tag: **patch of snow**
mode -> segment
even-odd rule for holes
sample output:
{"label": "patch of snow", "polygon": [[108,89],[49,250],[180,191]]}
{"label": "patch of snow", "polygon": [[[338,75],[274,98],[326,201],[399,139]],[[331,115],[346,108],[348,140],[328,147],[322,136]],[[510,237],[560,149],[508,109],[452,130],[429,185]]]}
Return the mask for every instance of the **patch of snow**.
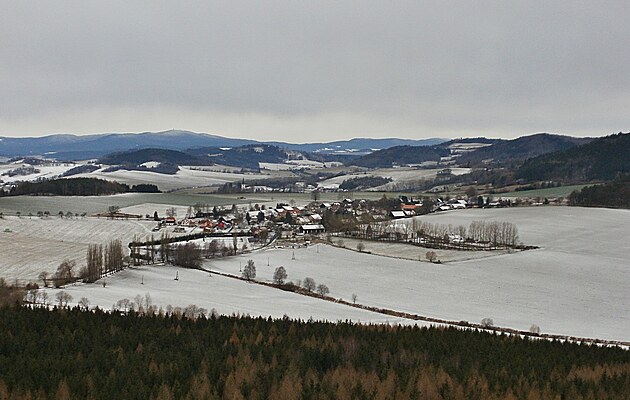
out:
{"label": "patch of snow", "polygon": [[161,162],[151,161],[147,161],[149,162],[146,162],[139,165],[142,166],[146,168],[155,168],[161,165]]}

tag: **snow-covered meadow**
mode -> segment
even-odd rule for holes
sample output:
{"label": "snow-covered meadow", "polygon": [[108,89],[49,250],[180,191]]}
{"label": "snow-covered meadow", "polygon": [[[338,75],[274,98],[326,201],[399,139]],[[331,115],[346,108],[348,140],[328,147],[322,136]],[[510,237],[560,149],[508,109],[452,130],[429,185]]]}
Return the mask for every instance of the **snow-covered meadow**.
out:
{"label": "snow-covered meadow", "polygon": [[98,178],[134,185],[146,183],[151,183],[157,185],[160,190],[165,191],[182,188],[203,186],[220,185],[229,182],[234,182],[243,180],[260,179],[265,179],[270,177],[270,175],[249,173],[251,174],[214,171],[196,167],[181,167],[176,174],[164,174],[147,171],[139,171],[119,170],[111,172],[104,172],[104,168],[90,173],[76,175],[73,177],[81,177]]}
{"label": "snow-covered meadow", "polygon": [[[236,195],[205,194],[183,193],[127,193],[114,195],[100,196],[12,196],[0,198],[0,211],[6,215],[14,215],[18,212],[27,216],[29,212],[36,215],[40,211],[47,211],[54,215],[60,211],[78,213],[86,212],[90,214],[106,212],[109,206],[115,205],[123,208],[125,212],[151,214],[156,210],[162,216],[168,207],[174,206],[178,209],[177,216],[183,217],[188,207],[198,203],[220,206],[224,205],[241,204],[251,200],[238,199]],[[129,208],[139,206],[135,209]]]}
{"label": "snow-covered meadow", "polygon": [[[327,320],[332,322],[350,320],[357,322],[403,324],[416,323],[420,326],[425,325],[420,321],[413,321],[372,312],[365,310],[301,295],[201,271],[183,269],[170,266],[157,265],[130,268],[105,279],[106,283],[105,288],[100,282],[88,285],[84,284],[70,285],[63,290],[72,296],[71,304],[76,304],[84,297],[88,299],[91,307],[97,306],[110,310],[118,300],[127,299],[133,302],[138,295],[146,300],[147,294],[153,305],[166,309],[169,305],[183,308],[192,304],[210,311],[214,308],[218,313],[229,315],[233,314],[281,318],[285,315],[297,319]],[[51,303],[55,301],[55,295],[60,290],[46,289]]]}
{"label": "snow-covered meadow", "polygon": [[[422,169],[406,167],[399,168],[382,168],[363,173],[364,172],[345,174],[324,180],[318,183],[319,188],[335,189],[346,180],[350,179],[370,176],[381,177],[389,177],[393,182],[377,187],[369,189],[381,191],[391,189],[391,187],[397,184],[425,180],[434,179],[442,169]],[[471,168],[452,168],[451,173],[455,175],[462,175],[470,172]]]}
{"label": "snow-covered meadow", "polygon": [[43,271],[54,273],[61,262],[65,259],[75,259],[79,266],[85,263],[86,252],[89,244],[105,244],[114,239],[120,239],[124,246],[133,239],[136,234],[140,239],[152,234],[151,229],[156,223],[150,221],[114,220],[91,218],[59,218],[55,216],[46,218],[30,217],[5,217],[0,220],[0,276],[11,282],[17,279],[20,284],[30,282],[37,282],[39,274]]}
{"label": "snow-covered meadow", "polygon": [[[544,333],[630,341],[630,323],[630,211],[549,206],[524,208],[459,210],[417,218],[434,223],[466,225],[475,220],[512,222],[517,225],[521,239],[525,244],[539,246],[538,249],[512,253],[484,253],[484,257],[469,260],[451,259],[437,250],[444,263],[438,264],[380,256],[321,244],[291,248],[269,248],[240,256],[204,261],[204,268],[219,272],[237,275],[250,258],[255,262],[258,280],[271,281],[275,268],[282,266],[287,270],[288,280],[295,281],[311,277],[318,284],[327,284],[331,296],[351,301],[354,293],[358,303],[437,318],[478,323],[484,318],[492,318],[497,326],[526,330],[536,323]],[[205,272],[179,269],[179,281],[173,281],[177,270],[172,267],[155,266],[130,269],[107,278],[107,287],[97,284],[71,286],[64,289],[72,295],[75,303],[85,296],[92,304],[110,308],[119,299],[149,293],[155,305],[184,307],[191,304],[225,313],[243,313],[278,317],[286,314],[293,317],[335,320],[348,319],[376,322],[395,319],[345,306],[215,275],[211,277]],[[43,243],[42,236],[30,241]],[[11,263],[4,263],[2,270],[7,270]],[[54,298],[55,290],[50,289],[50,299]],[[372,243],[366,243],[368,251]]]}
{"label": "snow-covered meadow", "polygon": [[251,257],[256,263],[259,279],[270,280],[274,269],[280,265],[285,267],[291,280],[310,277],[329,286],[332,296],[347,299],[355,292],[360,303],[457,321],[466,320],[479,323],[483,318],[492,318],[496,325],[526,330],[533,324],[539,325],[544,333],[564,334],[607,339],[630,340],[630,220],[630,211],[558,207],[524,208],[456,211],[438,215],[419,217],[435,223],[467,224],[474,220],[493,220],[514,222],[518,226],[521,238],[527,244],[538,245],[540,249],[443,264],[435,264],[370,255],[323,245],[292,249],[273,249],[247,256],[211,262],[214,269],[238,274],[239,264]]}
{"label": "snow-covered meadow", "polygon": [[[0,181],[7,183],[22,181],[35,181],[45,179],[52,179],[60,176],[78,165],[74,163],[52,162],[40,165],[33,165],[23,162],[17,161],[12,163],[0,165]],[[16,169],[25,168],[30,168],[35,168],[35,171],[25,174],[21,174],[10,176],[4,174]]]}

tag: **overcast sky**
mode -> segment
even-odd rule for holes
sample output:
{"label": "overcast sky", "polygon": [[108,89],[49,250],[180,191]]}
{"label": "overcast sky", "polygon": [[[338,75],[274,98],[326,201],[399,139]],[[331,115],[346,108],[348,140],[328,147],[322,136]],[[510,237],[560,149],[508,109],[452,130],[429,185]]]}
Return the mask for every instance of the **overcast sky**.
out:
{"label": "overcast sky", "polygon": [[580,136],[598,136],[630,129],[630,1],[440,1],[224,1],[0,1],[0,136],[38,136],[55,133],[138,132],[183,129],[235,137],[303,142],[356,137],[404,137],[409,138],[483,136],[510,138],[543,131]]}

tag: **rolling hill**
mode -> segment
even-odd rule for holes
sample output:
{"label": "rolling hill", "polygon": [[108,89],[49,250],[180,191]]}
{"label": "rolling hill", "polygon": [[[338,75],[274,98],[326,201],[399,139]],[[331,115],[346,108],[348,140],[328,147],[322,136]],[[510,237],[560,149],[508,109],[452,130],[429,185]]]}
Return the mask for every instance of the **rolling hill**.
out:
{"label": "rolling hill", "polygon": [[110,154],[99,159],[99,163],[112,166],[118,166],[126,169],[143,170],[150,170],[158,173],[165,166],[197,166],[222,165],[257,170],[260,163],[275,163],[282,164],[289,160],[308,160],[308,154],[284,149],[276,146],[257,144],[228,148],[208,147],[189,149],[182,151],[150,148]]}
{"label": "rolling hill", "polygon": [[392,167],[393,165],[418,164],[428,161],[440,161],[441,157],[449,156],[450,152],[447,148],[437,146],[397,146],[386,149],[377,151],[353,160],[347,164],[351,165],[372,168],[383,168]]}
{"label": "rolling hill", "polygon": [[373,152],[351,161],[347,164],[368,167],[391,167],[392,165],[417,164],[428,161],[439,161],[444,157],[450,157],[446,160],[454,160],[457,165],[464,166],[482,166],[493,165],[510,166],[515,163],[519,164],[528,159],[545,154],[569,149],[590,142],[592,138],[578,138],[567,136],[541,133],[510,140],[479,138],[472,138],[458,139],[431,146],[398,146]]}
{"label": "rolling hill", "polygon": [[529,181],[552,180],[559,180],[567,182],[586,182],[598,180],[610,181],[630,172],[630,132],[617,134],[595,139],[585,144],[573,147],[566,150],[551,153],[527,160],[516,172],[516,177]]}
{"label": "rolling hill", "polygon": [[577,138],[568,136],[543,133],[538,134],[530,135],[511,140],[503,140],[497,141],[488,146],[479,148],[473,151],[464,153],[457,159],[457,163],[461,165],[500,164],[519,162],[548,153],[565,150],[586,143],[593,139],[587,138]]}

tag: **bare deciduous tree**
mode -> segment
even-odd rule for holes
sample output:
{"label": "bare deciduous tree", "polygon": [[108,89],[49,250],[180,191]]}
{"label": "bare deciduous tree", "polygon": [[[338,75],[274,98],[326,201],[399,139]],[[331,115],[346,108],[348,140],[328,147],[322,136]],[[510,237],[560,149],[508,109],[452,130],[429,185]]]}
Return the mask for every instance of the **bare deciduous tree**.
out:
{"label": "bare deciduous tree", "polygon": [[170,238],[168,234],[164,232],[163,231],[161,236],[160,243],[160,254],[162,262],[168,262],[170,257],[170,246],[169,244]]}
{"label": "bare deciduous tree", "polygon": [[494,323],[492,318],[483,318],[481,321],[481,325],[484,327],[490,327],[494,326]]}
{"label": "bare deciduous tree", "polygon": [[356,303],[358,297],[357,294],[353,293],[351,296],[353,303],[353,304],[357,304]]}
{"label": "bare deciduous tree", "polygon": [[273,278],[274,283],[281,285],[284,284],[284,280],[288,277],[286,270],[283,266],[279,266],[281,267],[276,268],[274,273]]}
{"label": "bare deciduous tree", "polygon": [[66,307],[73,297],[68,293],[64,291],[59,291],[55,296],[58,302],[60,308],[62,308]]}
{"label": "bare deciduous tree", "polygon": [[29,291],[28,289],[26,296],[26,300],[32,304],[36,304],[39,297],[39,291],[36,289],[30,289]]}
{"label": "bare deciduous tree", "polygon": [[433,262],[435,262],[437,258],[437,253],[434,251],[427,251],[425,255],[425,257],[428,261]]}
{"label": "bare deciduous tree", "polygon": [[89,307],[90,302],[89,301],[86,297],[83,297],[79,300],[78,305],[79,307],[84,310],[87,310]]}
{"label": "bare deciduous tree", "polygon": [[40,296],[42,304],[45,306],[48,304],[48,300],[49,296],[47,292],[45,291],[43,291]]}
{"label": "bare deciduous tree", "polygon": [[64,259],[58,268],[54,276],[54,282],[56,287],[59,287],[69,282],[73,279],[74,270],[76,267],[76,261],[74,260]]}
{"label": "bare deciduous tree", "polygon": [[105,246],[104,253],[104,268],[105,272],[110,272],[122,270],[124,265],[124,258],[125,256],[121,240],[115,239]]}
{"label": "bare deciduous tree", "polygon": [[361,240],[357,245],[357,249],[359,252],[363,252],[365,248],[365,246],[363,242]]}
{"label": "bare deciduous tree", "polygon": [[94,282],[99,279],[102,273],[103,269],[103,245],[91,244],[88,246],[86,258],[87,268],[87,274],[86,278],[87,282]]}
{"label": "bare deciduous tree", "polygon": [[115,306],[116,309],[121,310],[128,313],[131,302],[129,299],[125,298],[118,300]]}
{"label": "bare deciduous tree", "polygon": [[207,314],[207,310],[194,304],[190,304],[192,305],[189,305],[183,309],[183,316],[190,319],[194,319],[193,320],[206,315]]}
{"label": "bare deciduous tree", "polygon": [[43,282],[44,287],[46,287],[49,285],[47,284],[48,278],[47,280],[49,273],[46,271],[42,271],[38,276],[38,278],[42,280]]}
{"label": "bare deciduous tree", "polygon": [[219,250],[220,246],[218,241],[215,238],[211,241],[206,243],[205,254],[206,258],[214,257]]}
{"label": "bare deciduous tree", "polygon": [[317,286],[317,293],[323,296],[327,295],[329,293],[329,289],[326,285],[322,284],[321,284]]}
{"label": "bare deciduous tree", "polygon": [[243,278],[247,279],[248,281],[254,279],[256,276],[256,269],[254,261],[250,259],[251,260],[248,260],[246,265],[243,269],[242,274]]}
{"label": "bare deciduous tree", "polygon": [[303,281],[303,287],[309,292],[311,292],[315,290],[316,288],[316,284],[314,279],[310,277],[306,277]]}

